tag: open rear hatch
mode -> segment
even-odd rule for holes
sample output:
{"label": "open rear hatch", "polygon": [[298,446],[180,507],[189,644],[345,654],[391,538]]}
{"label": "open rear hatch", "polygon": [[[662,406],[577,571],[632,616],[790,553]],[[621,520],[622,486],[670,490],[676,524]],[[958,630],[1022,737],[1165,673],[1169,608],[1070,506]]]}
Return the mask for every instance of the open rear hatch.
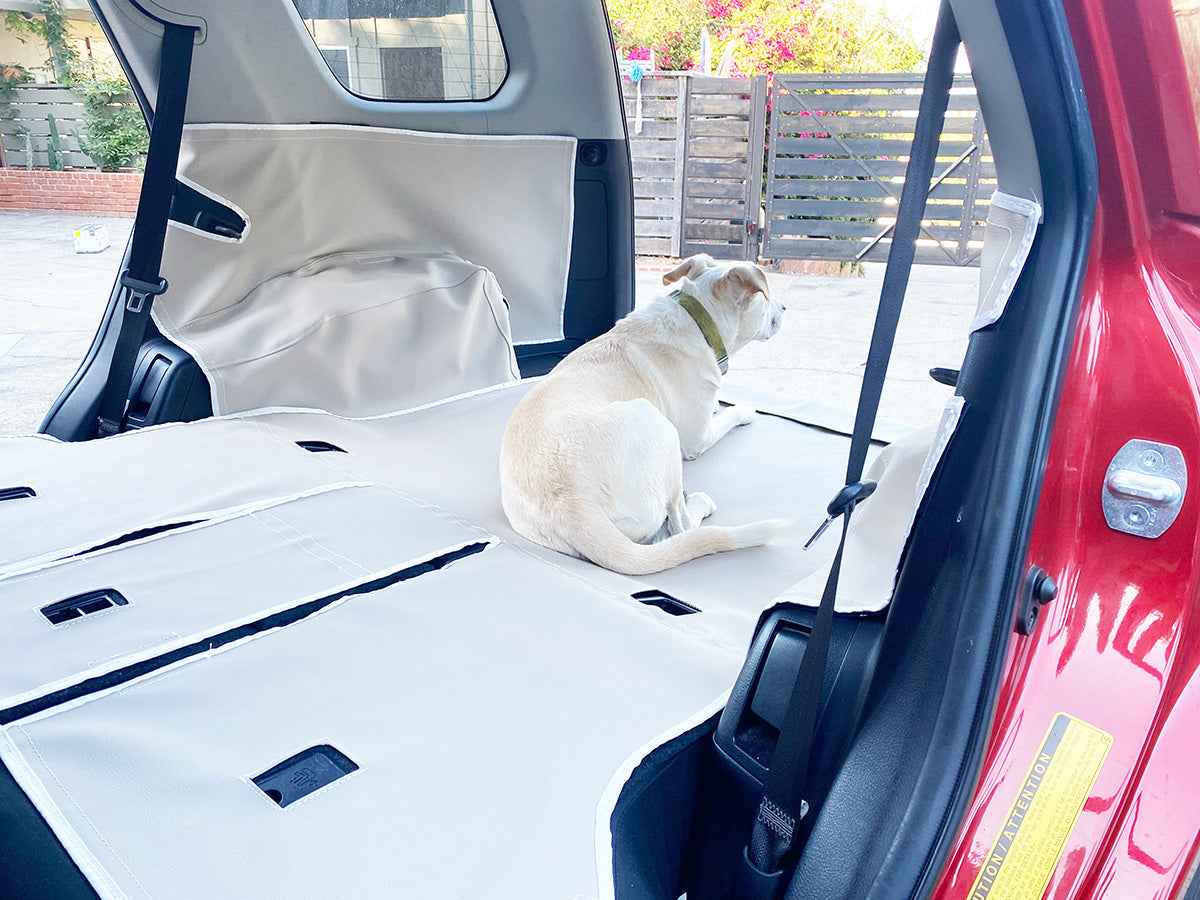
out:
{"label": "open rear hatch", "polygon": [[[0,443],[0,528],[16,537],[0,551],[0,644],[0,832],[16,836],[0,872],[15,893],[73,896],[440,896],[704,898],[763,890],[755,896],[917,897],[931,888],[974,783],[1025,570],[1025,555],[1092,222],[1096,182],[1090,132],[1061,8],[1044,0],[955,0],[944,7],[931,81],[945,102],[960,32],[968,50],[998,169],[971,345],[942,420],[910,435],[876,422],[869,389],[857,421],[729,385],[723,399],[754,405],[762,415],[685,468],[685,479],[723,484],[717,521],[794,520],[772,546],[699,560],[658,576],[627,578],[529,544],[510,530],[499,505],[499,436],[527,381],[630,309],[632,283],[630,167],[610,36],[600,3],[498,2],[505,74],[462,102],[374,98],[311,39],[323,4],[188,2],[172,12],[143,0],[98,0],[96,10],[149,109],[161,89],[163,31],[193,28],[188,95],[160,269],[170,287],[150,301],[149,341],[167,341],[203,373],[213,417],[130,430],[132,403],[112,438],[68,444],[43,435]],[[816,723],[801,818],[792,819],[790,844],[759,880],[747,852],[803,658],[824,641],[811,711]],[[77,376],[47,418],[46,434],[69,441],[93,436],[136,286],[126,280]],[[894,253],[866,381],[881,380],[910,262]],[[837,564],[837,528],[807,551],[803,547],[846,482],[878,485],[850,520]],[[940,102],[929,88],[928,146],[911,165],[933,167]],[[918,227],[928,173],[912,180],[902,216]],[[832,567],[841,574],[836,606],[816,615]]]}

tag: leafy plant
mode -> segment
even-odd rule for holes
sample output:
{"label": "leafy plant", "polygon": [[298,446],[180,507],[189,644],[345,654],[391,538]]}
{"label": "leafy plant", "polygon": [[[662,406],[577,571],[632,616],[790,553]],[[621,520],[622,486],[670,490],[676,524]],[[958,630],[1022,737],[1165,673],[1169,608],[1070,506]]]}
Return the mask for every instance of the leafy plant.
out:
{"label": "leafy plant", "polygon": [[144,164],[149,138],[141,112],[133,98],[129,84],[122,73],[113,67],[89,60],[74,66],[70,78],[70,86],[84,104],[82,131],[75,133],[81,148],[101,169],[111,170],[127,166]]}
{"label": "leafy plant", "polygon": [[14,63],[0,63],[0,121],[12,120],[15,116],[16,110],[12,102],[12,96],[18,86],[32,80],[32,76],[24,67]]}
{"label": "leafy plant", "polygon": [[72,68],[79,60],[78,54],[69,43],[68,18],[58,0],[41,0],[39,7],[40,20],[15,11],[10,11],[6,14],[5,23],[9,31],[23,43],[31,36],[45,43],[50,55],[43,66],[44,70],[56,80],[65,83]]}
{"label": "leafy plant", "polygon": [[707,26],[713,39],[713,60],[725,59],[734,77],[776,72],[826,72],[911,71],[921,66],[924,56],[911,34],[859,0],[607,0],[618,50],[629,59],[648,59],[652,50],[659,69],[685,70],[695,68],[700,53],[700,27]]}

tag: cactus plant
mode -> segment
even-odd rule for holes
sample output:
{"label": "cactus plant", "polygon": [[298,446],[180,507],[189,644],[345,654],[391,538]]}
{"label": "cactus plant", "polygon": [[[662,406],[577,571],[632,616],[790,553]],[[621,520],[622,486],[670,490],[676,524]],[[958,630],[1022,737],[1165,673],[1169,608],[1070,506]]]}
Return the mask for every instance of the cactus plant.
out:
{"label": "cactus plant", "polygon": [[60,139],[53,114],[47,114],[49,130],[47,142],[48,168],[53,171],[63,171],[64,165]]}

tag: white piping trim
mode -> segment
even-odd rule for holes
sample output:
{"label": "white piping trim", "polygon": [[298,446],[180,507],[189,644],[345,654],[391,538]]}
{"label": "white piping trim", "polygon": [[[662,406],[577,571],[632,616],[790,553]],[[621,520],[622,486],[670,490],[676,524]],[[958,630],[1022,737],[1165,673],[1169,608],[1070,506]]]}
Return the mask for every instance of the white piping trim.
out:
{"label": "white piping trim", "polygon": [[9,734],[10,727],[5,727],[0,730],[0,757],[16,782],[41,814],[89,883],[103,900],[126,900],[127,896],[91,851],[60,810],[43,784]]}
{"label": "white piping trim", "polygon": [[264,407],[230,413],[217,417],[224,421],[255,418],[263,416],[281,414],[301,414],[326,416],[343,421],[359,422],[374,421],[399,417],[460,401],[515,387],[522,384],[531,384],[546,376],[538,376],[532,378],[499,383],[426,403],[417,406],[371,416],[359,417],[344,416],[318,408],[290,407]]}
{"label": "white piping trim", "polygon": [[252,224],[249,216],[246,211],[228,199],[221,196],[191,179],[177,173],[176,178],[178,182],[186,185],[207,198],[228,208],[239,214],[245,223],[243,230],[239,237],[232,238],[199,229],[187,224],[173,220],[168,220],[168,224],[186,232],[208,239],[231,244],[241,244],[246,240],[251,230]]}

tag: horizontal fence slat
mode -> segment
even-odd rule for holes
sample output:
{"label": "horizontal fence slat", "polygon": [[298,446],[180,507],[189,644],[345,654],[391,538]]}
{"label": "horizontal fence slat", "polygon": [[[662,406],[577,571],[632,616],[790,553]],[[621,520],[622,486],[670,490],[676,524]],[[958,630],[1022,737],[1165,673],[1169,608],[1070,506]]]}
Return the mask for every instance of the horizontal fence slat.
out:
{"label": "horizontal fence slat", "polygon": [[670,238],[635,236],[635,254],[646,256],[670,256],[672,251]]}
{"label": "horizontal fence slat", "polygon": [[644,119],[640,131],[636,131],[636,124],[630,121],[630,138],[647,139],[663,139],[669,142],[674,140],[677,134],[677,129],[675,121],[664,121],[653,119]]}
{"label": "horizontal fence slat", "polygon": [[639,219],[650,218],[658,219],[672,217],[675,212],[675,203],[673,199],[636,199],[634,208],[635,217]]}
{"label": "horizontal fence slat", "polygon": [[[838,261],[849,262],[858,259],[875,262],[885,261],[890,251],[890,243],[885,240],[879,242],[860,257],[867,245],[865,241],[815,238],[811,239],[776,239],[768,241],[764,246],[764,259],[797,259]],[[967,248],[965,252],[958,248],[945,248],[919,243],[915,252],[915,263],[928,265],[977,264],[980,247]]]}
{"label": "horizontal fence slat", "polygon": [[[796,178],[776,179],[775,198],[848,198],[885,199],[889,196],[898,199],[903,187],[903,178],[896,180],[885,179],[886,185],[873,178]],[[962,200],[968,194],[968,186],[963,179],[947,178],[930,193],[929,200],[946,199]],[[977,202],[986,202],[986,196],[982,196]]]}
{"label": "horizontal fence slat", "polygon": [[[777,180],[781,177],[862,176],[870,173],[882,178],[896,177],[905,175],[908,163],[904,160],[869,160],[860,162],[849,158],[818,157],[814,158],[780,158],[775,161],[774,172]],[[985,159],[980,165],[980,177],[994,180],[996,176],[995,164]],[[936,170],[940,176],[947,166],[948,162],[943,162]]]}
{"label": "horizontal fence slat", "polygon": [[655,236],[668,237],[676,232],[678,226],[671,220],[638,219],[635,223],[635,234],[643,236]]}
{"label": "horizontal fence slat", "polygon": [[689,181],[688,188],[688,196],[696,198],[719,198],[744,199],[747,187],[740,181],[718,181],[695,178]]}
{"label": "horizontal fence slat", "polygon": [[675,188],[674,182],[647,180],[634,180],[633,187],[635,200],[646,199],[660,199],[674,196]]}
{"label": "horizontal fence slat", "polygon": [[23,105],[16,108],[16,114],[12,121],[45,121],[47,115],[53,115],[57,121],[82,121],[84,110],[79,104],[54,103],[41,105]]}
{"label": "horizontal fence slat", "polygon": [[688,156],[694,158],[719,159],[738,158],[745,159],[750,149],[747,141],[725,138],[694,137],[688,140]]}
{"label": "horizontal fence slat", "polygon": [[752,88],[749,78],[733,79],[710,77],[702,77],[690,76],[692,96],[708,94],[726,95],[730,94],[750,96]]}
{"label": "horizontal fence slat", "polygon": [[675,141],[664,140],[660,141],[644,140],[639,139],[631,134],[630,146],[631,156],[654,159],[674,159],[674,153]]}
{"label": "horizontal fence slat", "polygon": [[736,242],[710,242],[696,241],[684,242],[681,252],[681,256],[686,257],[703,253],[718,259],[740,260],[744,258],[744,245],[740,240]]}
{"label": "horizontal fence slat", "polygon": [[673,180],[675,172],[675,163],[673,159],[641,158],[634,157],[632,161],[632,171],[634,179],[668,179]]}
{"label": "horizontal fence slat", "polygon": [[[642,114],[645,119],[653,118],[667,120],[674,122],[678,106],[677,98],[655,99],[648,99],[643,95],[642,102]],[[627,117],[632,121],[637,112],[637,102],[635,96],[625,95],[625,109]]]}
{"label": "horizontal fence slat", "polygon": [[750,100],[744,97],[722,96],[693,96],[690,101],[689,110],[692,115],[737,115],[744,116],[748,115]]}
{"label": "horizontal fence slat", "polygon": [[689,196],[684,204],[684,216],[691,218],[713,218],[743,221],[745,217],[745,201],[722,199],[711,200]]}
{"label": "horizontal fence slat", "polygon": [[[775,198],[772,205],[773,215],[784,217],[827,218],[869,218],[894,217],[898,208],[897,203],[879,199],[832,199],[828,198],[808,199],[787,199]],[[950,200],[944,203],[928,205],[925,212],[925,220],[934,221],[960,220],[963,213],[963,201]]]}
{"label": "horizontal fence slat", "polygon": [[[769,225],[772,235],[813,237],[818,236],[873,239],[888,227],[888,223],[871,221],[822,219],[771,219]],[[947,226],[924,226],[921,237],[957,242],[962,231],[958,224]],[[974,225],[969,233],[969,240],[982,240],[984,231],[982,226]]]}
{"label": "horizontal fence slat", "polygon": [[[97,168],[90,158],[81,152],[73,151],[63,151],[63,167],[75,169],[93,169]],[[27,168],[27,158],[24,150],[5,149],[10,168]],[[35,168],[46,168],[49,164],[48,153],[43,150],[35,150],[33,155]]]}
{"label": "horizontal fence slat", "polygon": [[744,139],[748,138],[749,124],[747,119],[734,119],[730,118],[714,119],[696,119],[690,125],[689,134],[694,137],[731,137]]}
{"label": "horizontal fence slat", "polygon": [[[785,114],[775,118],[773,126],[777,134],[792,135],[800,133],[875,134],[894,137],[901,136],[911,141],[916,121],[915,115],[908,117],[865,115],[813,115]],[[946,117],[942,134],[971,134],[974,127],[974,115],[956,118]]]}
{"label": "horizontal fence slat", "polygon": [[744,225],[734,225],[717,223],[689,222],[685,223],[684,240],[705,239],[727,240],[731,241],[735,240],[740,241],[745,233]]}
{"label": "horizontal fence slat", "polygon": [[708,160],[703,160],[688,158],[686,171],[688,179],[697,178],[735,179],[742,180],[746,177],[746,164],[744,160],[739,162],[731,162]]}
{"label": "horizontal fence slat", "polygon": [[[784,90],[775,94],[782,112],[798,112],[804,110],[835,110],[888,112],[916,110],[920,107],[920,90],[891,93],[797,92]],[[948,104],[948,110],[973,110],[979,108],[976,97],[951,94]]]}
{"label": "horizontal fence slat", "polygon": [[[889,158],[906,157],[911,149],[911,140],[892,140],[872,138],[849,138],[839,142],[833,138],[815,137],[778,137],[775,150],[779,156],[817,156],[848,157],[851,152],[860,157],[880,157]],[[938,153],[939,159],[949,163],[971,147],[970,139],[956,139],[942,141]]]}
{"label": "horizontal fence slat", "polygon": [[[897,204],[889,204],[882,200],[846,200],[821,198],[801,200],[789,199],[775,199],[772,205],[772,217],[802,217],[808,220],[850,218],[875,220],[884,217],[896,215]],[[961,203],[957,208],[961,211]]]}
{"label": "horizontal fence slat", "polygon": [[[647,76],[640,81],[643,100],[654,98],[662,98],[667,97],[674,98],[678,96],[678,78]],[[624,96],[630,98],[636,98],[638,90],[638,84],[623,78],[621,82]]]}

